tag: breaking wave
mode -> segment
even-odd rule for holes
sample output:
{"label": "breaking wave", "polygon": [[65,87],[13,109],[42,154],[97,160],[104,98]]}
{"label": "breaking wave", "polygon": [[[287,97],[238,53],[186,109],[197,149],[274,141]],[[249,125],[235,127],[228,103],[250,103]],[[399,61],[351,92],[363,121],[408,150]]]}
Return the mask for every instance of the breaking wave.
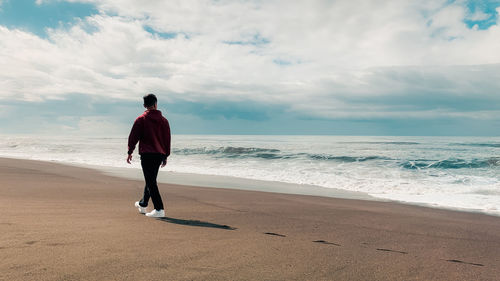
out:
{"label": "breaking wave", "polygon": [[406,161],[402,163],[401,167],[408,169],[459,169],[470,169],[485,168],[500,167],[500,158],[493,157],[486,159],[477,159],[469,160],[459,159],[433,160],[422,160]]}
{"label": "breaking wave", "polygon": [[261,148],[251,147],[237,147],[227,146],[229,147],[209,148],[204,147],[202,148],[194,148],[174,149],[173,154],[190,155],[208,155],[220,158],[250,158],[273,159],[305,159],[329,161],[343,162],[344,163],[361,162],[373,160],[391,160],[390,158],[378,156],[339,156],[327,154],[299,153],[285,153],[278,149]]}

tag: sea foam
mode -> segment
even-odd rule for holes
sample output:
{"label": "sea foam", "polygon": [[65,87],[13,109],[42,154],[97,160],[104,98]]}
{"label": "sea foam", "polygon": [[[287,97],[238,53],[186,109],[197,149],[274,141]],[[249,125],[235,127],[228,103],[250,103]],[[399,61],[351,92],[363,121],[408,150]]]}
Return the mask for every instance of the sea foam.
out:
{"label": "sea foam", "polygon": [[[368,193],[375,197],[434,206],[484,212],[492,214],[500,214],[500,138],[436,137],[359,137],[337,136],[220,136],[174,135],[171,156],[166,170],[172,172],[230,176],[250,179],[309,185]],[[135,160],[132,166],[125,163],[127,141],[125,137],[111,138],[19,136],[0,136],[0,156],[112,167],[127,167],[140,169],[139,161]]]}

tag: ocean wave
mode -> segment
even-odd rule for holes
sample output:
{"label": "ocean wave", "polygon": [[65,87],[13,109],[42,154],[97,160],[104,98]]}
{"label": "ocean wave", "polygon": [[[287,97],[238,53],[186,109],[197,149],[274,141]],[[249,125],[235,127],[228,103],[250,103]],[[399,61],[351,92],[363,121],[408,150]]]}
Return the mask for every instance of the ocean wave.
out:
{"label": "ocean wave", "polygon": [[391,159],[386,157],[376,156],[338,156],[319,154],[308,154],[309,158],[316,160],[331,160],[335,161],[351,163],[356,162],[363,162],[373,160],[393,160]]}
{"label": "ocean wave", "polygon": [[423,159],[419,160],[411,160],[403,162],[401,166],[406,169],[413,169],[417,170],[424,169],[466,169],[485,168],[500,167],[500,158],[496,157],[485,159],[475,159],[471,160],[457,159],[435,160],[427,160]]}
{"label": "ocean wave", "polygon": [[209,148],[204,147],[200,148],[193,148],[173,149],[173,153],[187,156],[192,155],[209,155],[218,158],[246,158],[275,159],[306,159],[324,161],[332,161],[345,163],[362,162],[373,160],[394,160],[386,157],[376,156],[339,156],[327,154],[299,153],[286,153],[278,149],[247,147],[237,147],[227,146],[229,147]]}
{"label": "ocean wave", "polygon": [[291,158],[298,157],[298,155],[287,154],[283,154],[280,149],[259,148],[253,147],[239,147],[227,146],[229,147],[209,148],[204,147],[200,148],[193,148],[173,149],[173,153],[182,155],[186,156],[193,155],[209,155],[215,158],[238,158],[242,159],[247,158],[274,159],[287,159]]}
{"label": "ocean wave", "polygon": [[[28,142],[26,143],[22,142],[15,143],[8,143],[3,146],[10,152],[15,151],[29,151],[29,153],[33,153],[34,151],[41,152],[66,153],[74,153],[79,152],[79,147],[75,145],[71,144],[59,144],[51,142],[44,143],[42,142]],[[0,145],[0,149],[3,149],[2,145]]]}
{"label": "ocean wave", "polygon": [[493,195],[494,196],[500,196],[500,190],[482,189],[478,189],[473,191],[469,193],[472,194],[476,194],[489,196]]}
{"label": "ocean wave", "polygon": [[343,142],[341,143],[348,144],[373,144],[392,145],[418,145],[421,143],[417,142],[401,141],[376,141],[378,142],[373,141],[373,142],[368,141],[366,142]]}
{"label": "ocean wave", "polygon": [[263,152],[269,152],[276,153],[281,151],[277,149],[253,148],[255,147],[234,147],[230,146],[228,147],[221,147],[214,149],[204,147],[200,148],[193,148],[173,149],[174,154],[175,153],[187,155],[194,154],[215,154],[219,153],[230,154],[243,154]]}
{"label": "ocean wave", "polygon": [[499,148],[500,148],[500,143],[455,143],[450,145],[459,146],[463,146],[480,147]]}

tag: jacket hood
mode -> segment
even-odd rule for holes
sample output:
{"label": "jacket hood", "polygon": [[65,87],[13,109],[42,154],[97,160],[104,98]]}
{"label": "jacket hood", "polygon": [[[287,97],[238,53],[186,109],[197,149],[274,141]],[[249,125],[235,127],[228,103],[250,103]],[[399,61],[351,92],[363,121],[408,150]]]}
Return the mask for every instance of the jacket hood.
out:
{"label": "jacket hood", "polygon": [[163,117],[161,111],[157,110],[146,110],[143,114],[144,118],[150,119],[156,121],[162,120]]}

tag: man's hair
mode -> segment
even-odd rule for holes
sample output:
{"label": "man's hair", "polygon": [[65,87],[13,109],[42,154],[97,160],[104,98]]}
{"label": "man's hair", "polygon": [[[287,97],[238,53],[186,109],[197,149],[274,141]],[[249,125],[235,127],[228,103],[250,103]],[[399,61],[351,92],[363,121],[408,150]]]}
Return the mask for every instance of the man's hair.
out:
{"label": "man's hair", "polygon": [[144,101],[144,107],[149,107],[153,106],[157,103],[157,99],[155,95],[151,93],[149,94],[148,94],[143,97]]}

